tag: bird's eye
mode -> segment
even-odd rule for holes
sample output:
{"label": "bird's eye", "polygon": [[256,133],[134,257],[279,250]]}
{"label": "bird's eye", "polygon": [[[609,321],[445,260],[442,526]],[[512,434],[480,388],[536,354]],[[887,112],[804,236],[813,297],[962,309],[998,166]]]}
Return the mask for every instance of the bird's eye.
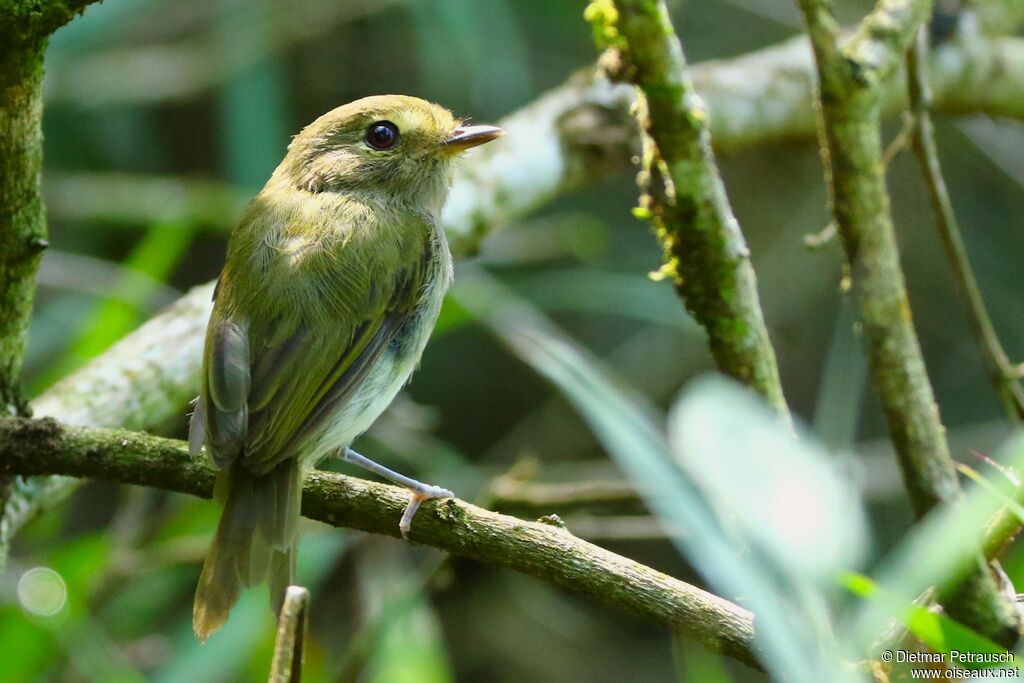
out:
{"label": "bird's eye", "polygon": [[367,130],[365,138],[367,144],[371,147],[378,150],[385,150],[390,149],[396,146],[399,140],[399,129],[395,124],[389,121],[379,121],[370,125]]}

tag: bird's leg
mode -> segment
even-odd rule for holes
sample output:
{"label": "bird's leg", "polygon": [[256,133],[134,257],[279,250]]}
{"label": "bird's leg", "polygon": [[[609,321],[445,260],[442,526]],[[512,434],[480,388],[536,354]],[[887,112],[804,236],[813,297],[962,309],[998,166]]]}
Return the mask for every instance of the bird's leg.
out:
{"label": "bird's leg", "polygon": [[455,497],[452,492],[443,488],[422,483],[389,469],[349,448],[345,450],[342,459],[366,469],[392,482],[410,490],[410,499],[401,519],[399,526],[402,535],[407,541],[413,517],[423,501],[437,498],[446,498]]}

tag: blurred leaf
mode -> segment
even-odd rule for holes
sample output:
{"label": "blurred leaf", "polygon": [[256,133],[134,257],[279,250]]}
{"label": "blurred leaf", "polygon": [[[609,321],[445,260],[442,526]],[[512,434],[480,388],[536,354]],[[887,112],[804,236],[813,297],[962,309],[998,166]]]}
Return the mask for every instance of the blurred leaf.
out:
{"label": "blurred leaf", "polygon": [[128,659],[98,621],[87,613],[54,626],[55,631],[61,641],[74,669],[86,680],[114,683],[145,683],[147,679],[142,674]]}
{"label": "blurred leaf", "polygon": [[477,0],[436,0],[412,3],[409,8],[414,21],[418,62],[423,72],[424,90],[431,93],[433,99],[446,102],[464,101],[466,91],[471,94],[471,104],[474,110],[505,112],[527,101],[532,84],[528,68],[526,43],[511,3],[501,0],[482,3]]}
{"label": "blurred leaf", "polygon": [[577,262],[592,264],[607,256],[609,249],[609,227],[604,216],[582,211],[564,211],[552,214],[543,213],[518,219],[514,230],[500,230],[488,235],[479,255],[480,262],[490,267],[538,265],[546,263]]}
{"label": "blurred leaf", "polygon": [[66,540],[60,545],[55,547],[48,557],[48,565],[59,573],[67,584],[69,593],[69,599],[87,601],[94,582],[102,575],[108,564],[112,543],[108,534],[98,532]]}
{"label": "blurred leaf", "polygon": [[[854,572],[844,572],[839,575],[839,583],[855,595],[883,606],[890,615],[900,620],[907,628],[913,634],[933,651],[947,653],[953,650],[970,653],[1007,653],[1005,649],[969,628],[964,626],[944,615],[933,612],[920,605],[895,599],[884,591],[868,577]],[[963,663],[963,667],[972,669],[991,668],[994,664]]]}
{"label": "blurred leaf", "polygon": [[832,452],[852,449],[855,443],[867,377],[867,360],[854,329],[856,318],[853,304],[848,296],[839,298],[838,309],[824,369],[819,382],[812,423],[814,432]]}
{"label": "blurred leaf", "polygon": [[223,233],[234,226],[250,196],[248,192],[237,186],[222,182],[186,176],[166,176],[107,172],[103,173],[48,173],[44,190],[48,215],[59,221],[78,223],[96,222],[135,227],[156,224],[188,224],[202,228],[211,227]]}
{"label": "blurred leaf", "polygon": [[[248,590],[243,593],[227,624],[204,645],[199,644],[192,633],[191,616],[179,623],[172,638],[172,649],[177,655],[151,677],[155,683],[212,683],[249,679],[240,673],[248,670],[261,672],[264,678],[269,668],[275,633],[274,615],[269,608],[266,588],[258,590]],[[317,592],[321,583],[346,547],[346,538],[338,529],[323,532],[306,534],[300,539],[297,563],[298,572],[297,583],[311,590],[311,618],[315,620],[317,612]]]}
{"label": "blurred leaf", "polygon": [[36,680],[40,672],[47,670],[59,656],[58,644],[50,630],[42,627],[28,618],[20,608],[14,605],[0,606],[0,642],[8,656],[0,657],[0,680],[12,683]]}
{"label": "blurred leaf", "polygon": [[669,436],[677,459],[716,508],[720,518],[737,527],[743,539],[793,575],[828,585],[837,570],[861,564],[867,543],[867,522],[858,492],[836,467],[835,459],[819,447],[808,434],[798,438],[781,425],[777,417],[747,389],[711,377],[690,384],[669,418]]}
{"label": "blurred leaf", "polygon": [[[285,111],[285,72],[280,59],[271,53],[236,72],[219,93],[223,161],[228,177],[239,186],[255,191],[261,187],[282,158],[290,132]],[[273,43],[274,25],[270,11],[276,4],[270,0],[217,0],[223,30],[217,33],[217,51],[225,61],[255,45]],[[248,21],[239,24],[239,15],[247,16]]]}
{"label": "blurred leaf", "polygon": [[692,641],[677,634],[672,634],[672,641],[673,659],[678,683],[731,683],[732,680],[725,668],[722,656]]}
{"label": "blurred leaf", "polygon": [[[37,282],[40,287],[54,288],[82,294],[87,293],[95,297],[105,298],[122,303],[131,308],[141,308],[141,312],[152,314],[177,300],[183,293],[141,271],[91,256],[48,248],[37,275]],[[140,299],[137,293],[141,290],[150,293],[146,299]],[[81,307],[81,300],[75,297]]]}
{"label": "blurred leaf", "polygon": [[116,3],[98,3],[81,16],[56,32],[49,45],[49,52],[55,57],[70,56],[104,44],[118,28],[122,27],[128,20],[161,4],[161,0],[127,0]]}
{"label": "blurred leaf", "polygon": [[[52,632],[72,667],[85,679],[115,683],[141,683],[145,680],[91,612],[92,593],[109,564],[111,541],[108,534],[96,533],[75,538],[57,547],[48,558],[49,566],[61,576],[67,588],[67,600],[65,608],[55,616],[34,618],[35,622]],[[59,671],[64,667],[63,658],[50,662]]]}
{"label": "blurred leaf", "polygon": [[123,267],[146,276],[144,280],[129,275],[122,278],[115,295],[95,305],[90,313],[86,315],[81,329],[63,358],[36,380],[36,391],[45,388],[105,350],[140,323],[140,311],[145,309],[145,303],[158,289],[158,283],[165,281],[178,265],[193,238],[194,230],[188,225],[168,223],[152,225],[126,260]]}
{"label": "blurred leaf", "polygon": [[181,596],[190,592],[194,587],[194,577],[183,571],[181,566],[150,567],[131,575],[117,577],[117,587],[99,613],[104,623],[110,624],[111,634],[120,640],[134,640],[160,633],[162,629],[161,618],[179,604]]}
{"label": "blurred leaf", "polygon": [[[1004,498],[979,485],[968,489],[963,499],[940,506],[910,529],[905,538],[878,563],[873,579],[894,600],[904,603],[913,603],[928,587],[937,587],[940,594],[977,566],[981,556],[980,543],[985,524],[1006,504]],[[882,631],[890,616],[885,604],[879,601],[870,601],[862,604],[841,638],[860,652],[870,649],[878,633]],[[1018,432],[1002,446],[996,458],[1003,466],[1018,470],[1024,469],[1024,433]]]}
{"label": "blurred leaf", "polygon": [[[180,620],[171,639],[171,647],[176,656],[152,674],[151,679],[154,683],[217,683],[221,681],[241,680],[239,673],[253,656],[256,643],[273,633],[273,618],[268,606],[265,591],[248,590],[243,594],[233,609],[228,623],[203,646],[196,642],[189,619]],[[268,668],[269,656],[265,659]]]}
{"label": "blurred leaf", "polygon": [[1008,493],[1003,490],[998,486],[990,482],[977,471],[963,463],[957,463],[957,470],[975,483],[982,489],[1001,501],[1007,510],[1015,516],[1024,524],[1024,507]]}
{"label": "blurred leaf", "polygon": [[416,599],[408,601],[403,610],[393,612],[385,621],[378,644],[371,656],[368,665],[369,670],[373,672],[370,680],[382,683],[393,681],[416,681],[420,683],[443,683],[454,680],[448,664],[441,636],[441,628],[436,614],[421,594],[417,594]]}
{"label": "blurred leaf", "polygon": [[1019,122],[994,120],[987,117],[975,117],[959,123],[960,128],[979,151],[987,157],[993,165],[1018,184],[1024,187],[1024,159],[1021,155],[1024,151],[1024,131]]}
{"label": "blurred leaf", "polygon": [[366,621],[361,627],[358,640],[353,643],[357,651],[346,653],[350,662],[361,658],[358,650],[364,650],[366,679],[380,683],[395,681],[416,681],[420,683],[445,683],[454,680],[447,661],[441,626],[432,605],[425,595],[424,584],[438,567],[441,555],[435,552],[435,559],[415,568],[408,562],[405,548],[377,544],[365,549],[361,559],[360,585],[368,614]]}
{"label": "blurred leaf", "polygon": [[447,297],[444,301],[439,317],[434,329],[433,334],[435,337],[459,328],[463,326],[472,320],[472,316],[454,297]]}
{"label": "blurred leaf", "polygon": [[701,329],[692,318],[688,316],[672,288],[664,283],[655,283],[642,274],[615,273],[593,268],[552,270],[515,276],[511,280],[511,285],[540,309],[546,311],[567,311],[628,317],[637,321],[683,329],[695,338],[702,337]]}
{"label": "blurred leaf", "polygon": [[[772,673],[785,680],[809,682],[853,680],[853,674],[842,666],[831,637],[824,598],[807,576],[795,572],[802,566],[792,561],[777,568],[756,558],[744,557],[742,543],[713,511],[719,501],[709,501],[680,467],[657,425],[656,413],[643,398],[627,387],[597,360],[544,318],[483,272],[466,270],[453,295],[504,341],[511,350],[560,389],[581,414],[621,468],[634,482],[651,509],[669,526],[686,532],[671,539],[709,582],[725,595],[741,595],[757,616],[757,638],[765,654],[764,661]],[[691,405],[702,405],[703,391],[694,391],[686,401]],[[704,414],[704,409],[690,410],[685,403],[676,415]],[[716,431],[717,437],[723,441],[731,437]],[[694,452],[684,462],[700,457]],[[761,535],[748,529],[755,540]],[[742,405],[741,401],[729,399],[731,404]]]}
{"label": "blurred leaf", "polygon": [[200,534],[212,534],[220,517],[220,509],[215,505],[211,505],[209,500],[176,494],[171,497],[171,509],[166,519],[161,521],[154,543],[164,543],[185,537],[190,537]]}

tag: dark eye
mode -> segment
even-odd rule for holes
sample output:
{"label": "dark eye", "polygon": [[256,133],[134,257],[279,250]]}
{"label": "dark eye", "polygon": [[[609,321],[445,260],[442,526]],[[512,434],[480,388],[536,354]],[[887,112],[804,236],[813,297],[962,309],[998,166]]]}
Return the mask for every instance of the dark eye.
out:
{"label": "dark eye", "polygon": [[398,143],[399,137],[399,129],[395,124],[389,121],[380,121],[372,124],[368,127],[365,138],[367,144],[371,147],[378,150],[385,150],[393,148]]}

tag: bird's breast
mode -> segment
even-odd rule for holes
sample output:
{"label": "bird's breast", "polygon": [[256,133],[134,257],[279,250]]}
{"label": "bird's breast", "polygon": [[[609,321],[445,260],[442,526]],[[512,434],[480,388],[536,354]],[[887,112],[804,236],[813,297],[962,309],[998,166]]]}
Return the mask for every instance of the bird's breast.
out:
{"label": "bird's breast", "polygon": [[387,349],[381,355],[352,399],[342,406],[328,419],[320,438],[316,439],[308,457],[315,462],[350,445],[354,439],[367,430],[392,402],[408,381],[418,365],[441,310],[443,300],[452,279],[452,261],[443,235],[439,230],[431,237],[434,256],[431,260],[417,305],[404,322]]}

